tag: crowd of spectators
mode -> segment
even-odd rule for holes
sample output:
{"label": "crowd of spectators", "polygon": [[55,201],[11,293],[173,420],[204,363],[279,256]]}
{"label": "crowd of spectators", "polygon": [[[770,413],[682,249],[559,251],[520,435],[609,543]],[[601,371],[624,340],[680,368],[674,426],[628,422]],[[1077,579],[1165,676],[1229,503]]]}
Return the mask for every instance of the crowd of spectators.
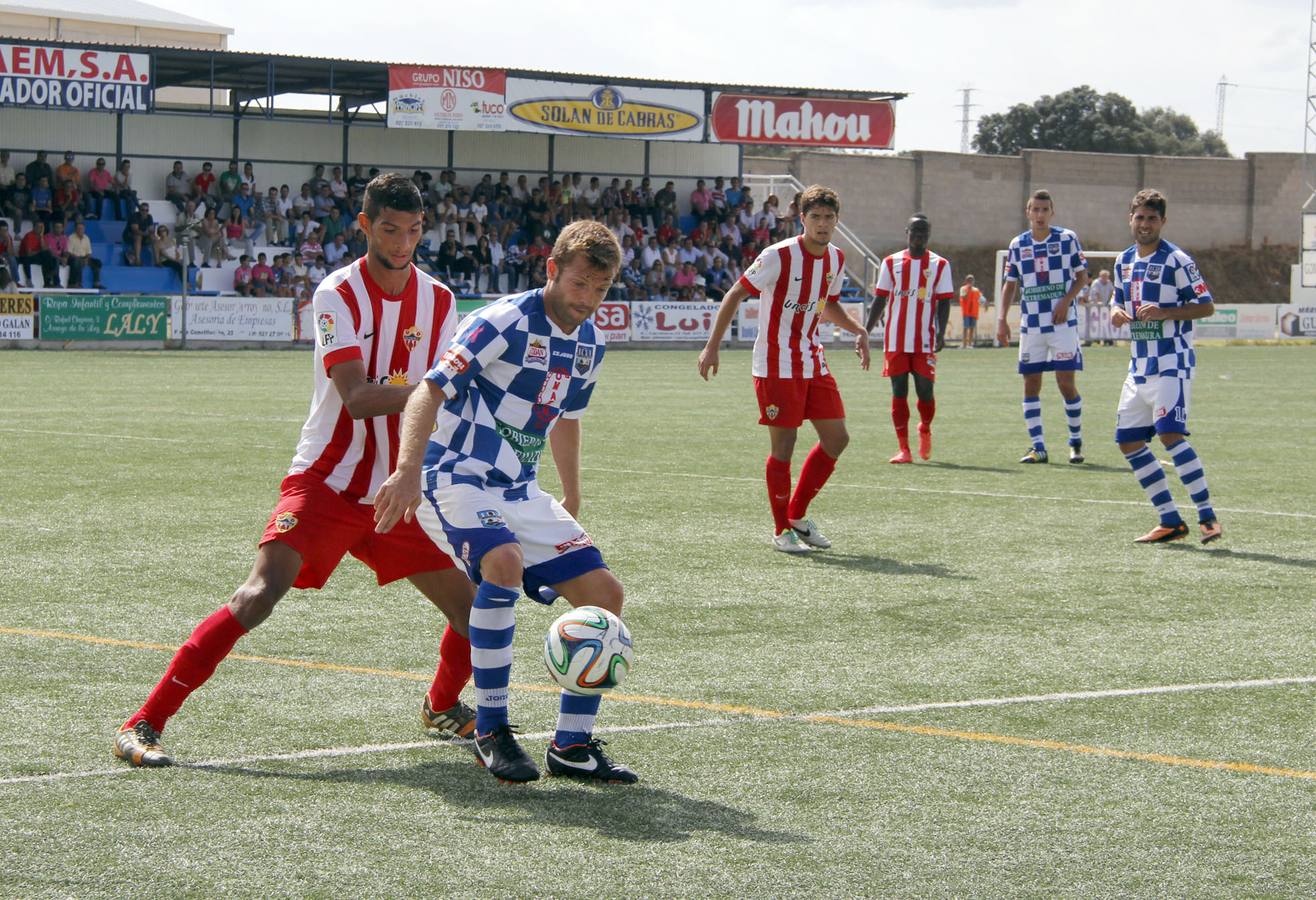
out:
{"label": "crowd of spectators", "polygon": [[[10,163],[10,151],[0,151],[0,213],[16,223],[12,234],[0,231],[0,262],[17,274],[38,267],[48,285],[59,265],[69,265],[71,284],[88,267],[99,287],[100,262],[93,255],[82,222],[106,210],[122,224],[123,261],[128,266],[162,265],[184,276],[184,266],[212,267],[236,259],[235,290],[251,296],[306,296],[331,271],[365,254],[367,241],[356,220],[367,183],[379,170],[356,164],[348,176],[340,166],[317,165],[295,192],[289,184],[261,184],[252,162],[229,161],[218,175],[209,160],[193,175],[177,160],[162,184],[166,204],[158,220],[147,202],[139,203],[130,160],[120,160],[112,172],[100,156],[84,179],[70,151],[53,171],[43,150],[19,172]],[[425,232],[417,252],[417,263],[459,291],[497,293],[543,286],[547,277],[547,261],[558,232],[573,220],[592,219],[608,225],[622,245],[623,263],[613,299],[702,301],[720,299],[764,246],[799,232],[794,200],[783,210],[776,195],[758,198],[735,177],[699,180],[688,198],[689,215],[682,218],[673,180],[655,190],[650,179],[584,177],[579,172],[557,178],[487,173],[471,184],[463,184],[455,171],[444,169],[436,176],[418,169],[411,176],[425,199]],[[287,248],[269,259],[257,247]],[[33,227],[19,240],[25,221]]]}

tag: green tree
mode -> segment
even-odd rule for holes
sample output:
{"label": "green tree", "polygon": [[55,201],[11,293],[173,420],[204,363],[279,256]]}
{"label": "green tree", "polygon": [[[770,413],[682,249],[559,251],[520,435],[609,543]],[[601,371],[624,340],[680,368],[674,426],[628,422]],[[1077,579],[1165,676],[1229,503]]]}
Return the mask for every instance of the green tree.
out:
{"label": "green tree", "polygon": [[1032,103],[1017,104],[1005,112],[981,117],[974,145],[978,152],[990,154],[1015,154],[1024,149],[1048,149],[1072,151],[1226,157],[1230,155],[1222,137],[1211,131],[1199,132],[1191,118],[1166,107],[1154,107],[1139,113],[1129,99],[1117,93],[1100,94],[1087,84],[1053,96],[1047,95]]}

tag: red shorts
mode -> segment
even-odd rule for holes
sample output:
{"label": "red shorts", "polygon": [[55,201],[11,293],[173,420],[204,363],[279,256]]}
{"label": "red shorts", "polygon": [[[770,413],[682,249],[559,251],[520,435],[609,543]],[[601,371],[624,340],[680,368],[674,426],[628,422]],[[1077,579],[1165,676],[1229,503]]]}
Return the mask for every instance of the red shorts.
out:
{"label": "red shorts", "polygon": [[835,378],[830,374],[807,378],[775,378],[754,376],[753,382],[760,411],[759,424],[785,428],[798,428],[805,420],[824,419],[844,419],[845,413]]}
{"label": "red shorts", "polygon": [[259,545],[279,540],[302,555],[303,564],[293,586],[297,588],[322,588],[345,554],[349,552],[373,570],[380,585],[423,572],[453,568],[454,562],[436,546],[417,522],[400,521],[386,535],[374,533],[373,506],[347,500],[315,478],[296,473],[286,477],[281,484],[280,496]]}
{"label": "red shorts", "polygon": [[887,351],[884,356],[883,377],[890,377],[905,374],[911,371],[931,381],[935,381],[936,353],[912,353],[900,351]]}

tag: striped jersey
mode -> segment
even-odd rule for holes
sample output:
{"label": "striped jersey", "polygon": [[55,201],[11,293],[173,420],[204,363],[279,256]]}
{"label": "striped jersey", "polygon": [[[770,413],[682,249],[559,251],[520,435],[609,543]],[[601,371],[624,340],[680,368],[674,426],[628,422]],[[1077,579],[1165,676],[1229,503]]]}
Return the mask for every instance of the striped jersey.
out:
{"label": "striped jersey", "polygon": [[370,277],[363,258],[328,275],[317,288],[312,303],[316,329],[314,391],[308,416],[289,473],[309,473],[349,500],[371,504],[376,491],[396,465],[400,414],[353,420],[328,373],[338,363],[362,360],[369,382],[383,384],[418,384],[455,332],[456,315],[452,292],[444,285],[412,266],[407,285],[399,296],[389,296]]}
{"label": "striped jersey", "polygon": [[1154,304],[1162,308],[1175,308],[1194,303],[1212,303],[1213,299],[1192,258],[1172,243],[1162,240],[1149,256],[1139,258],[1137,244],[1125,250],[1116,261],[1111,305],[1120,307],[1135,320],[1129,324],[1131,335],[1131,356],[1129,372],[1136,383],[1142,383],[1150,376],[1176,377],[1185,380],[1191,379],[1195,365],[1195,351],[1193,345],[1193,322],[1172,320],[1138,321],[1135,314],[1143,304]]}
{"label": "striped jersey", "polygon": [[[1057,325],[1051,318],[1054,305],[1071,289],[1078,271],[1087,269],[1087,263],[1077,236],[1072,230],[1052,226],[1045,240],[1034,239],[1030,229],[1011,240],[1005,264],[1005,280],[1019,284],[1020,292],[1021,334],[1055,332]],[[1066,323],[1058,323],[1059,327],[1077,327],[1077,313],[1075,304],[1070,304]]]}
{"label": "striped jersey", "polygon": [[741,276],[740,283],[759,300],[759,328],[752,354],[752,375],[759,377],[786,378],[805,378],[829,374],[822,348],[817,338],[818,319],[824,302],[836,302],[842,289],[844,260],[843,252],[830,244],[821,256],[814,257],[804,249],[802,235],[771,245],[764,249]]}
{"label": "striped jersey", "polygon": [[589,319],[570,334],[563,332],[545,313],[543,288],[504,298],[470,315],[434,368],[425,377],[448,397],[441,409],[425,456],[423,482],[429,488],[449,484],[466,484],[502,492],[505,500],[525,499],[549,433],[558,417],[579,419],[590,399],[606,345]]}
{"label": "striped jersey", "polygon": [[922,257],[914,257],[906,250],[886,257],[880,265],[874,296],[888,301],[885,313],[884,352],[935,353],[937,325],[937,305],[942,301],[949,301],[955,294],[949,261],[928,250]]}

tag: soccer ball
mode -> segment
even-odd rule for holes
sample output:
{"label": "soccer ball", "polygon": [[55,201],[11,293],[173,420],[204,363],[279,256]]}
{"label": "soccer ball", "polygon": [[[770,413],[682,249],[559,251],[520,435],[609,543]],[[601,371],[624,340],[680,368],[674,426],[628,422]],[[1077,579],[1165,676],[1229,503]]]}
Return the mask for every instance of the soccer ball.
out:
{"label": "soccer ball", "polygon": [[555,682],[568,692],[580,695],[599,695],[615,687],[623,681],[633,664],[634,655],[631,637],[627,626],[612,613],[599,607],[585,606],[570,610],[554,621],[545,637],[544,656],[548,673]]}

